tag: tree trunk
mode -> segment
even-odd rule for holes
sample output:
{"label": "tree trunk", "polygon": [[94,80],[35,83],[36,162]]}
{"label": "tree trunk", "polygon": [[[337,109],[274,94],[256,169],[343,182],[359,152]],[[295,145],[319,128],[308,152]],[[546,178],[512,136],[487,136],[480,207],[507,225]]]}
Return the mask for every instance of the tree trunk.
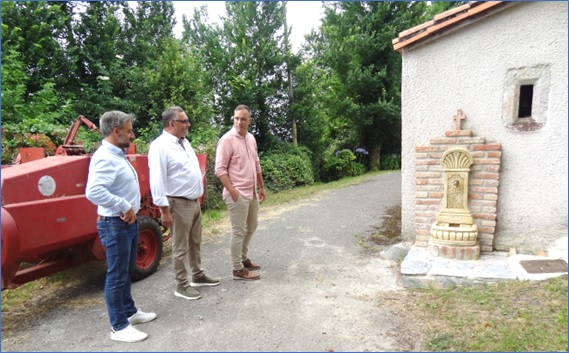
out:
{"label": "tree trunk", "polygon": [[370,170],[379,169],[380,161],[380,146],[379,146],[372,149],[370,159]]}

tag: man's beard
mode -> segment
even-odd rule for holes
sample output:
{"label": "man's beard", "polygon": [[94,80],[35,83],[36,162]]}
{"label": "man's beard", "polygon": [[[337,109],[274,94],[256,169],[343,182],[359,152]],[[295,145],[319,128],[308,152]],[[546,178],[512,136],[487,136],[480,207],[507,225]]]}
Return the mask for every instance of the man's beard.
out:
{"label": "man's beard", "polygon": [[130,143],[131,143],[130,139],[123,140],[123,134],[119,132],[118,141],[118,146],[122,149],[127,149],[130,147]]}

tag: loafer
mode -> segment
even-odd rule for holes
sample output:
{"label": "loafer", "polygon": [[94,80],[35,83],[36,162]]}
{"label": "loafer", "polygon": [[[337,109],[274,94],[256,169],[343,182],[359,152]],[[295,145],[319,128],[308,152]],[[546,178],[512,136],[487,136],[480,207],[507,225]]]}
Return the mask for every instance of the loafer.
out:
{"label": "loafer", "polygon": [[256,272],[249,271],[247,268],[243,268],[240,270],[233,270],[233,279],[236,280],[256,280],[260,279],[260,275]]}
{"label": "loafer", "polygon": [[249,259],[246,260],[242,262],[245,268],[246,268],[249,270],[258,270],[261,268],[260,264],[253,262]]}

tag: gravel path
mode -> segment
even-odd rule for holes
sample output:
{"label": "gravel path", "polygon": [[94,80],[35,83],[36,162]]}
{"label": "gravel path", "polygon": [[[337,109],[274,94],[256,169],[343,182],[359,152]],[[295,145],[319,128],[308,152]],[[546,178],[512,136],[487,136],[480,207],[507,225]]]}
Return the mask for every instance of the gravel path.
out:
{"label": "gravel path", "polygon": [[250,248],[250,257],[262,265],[261,280],[249,282],[231,280],[227,227],[202,245],[203,265],[209,276],[221,278],[221,286],[202,289],[202,299],[195,301],[187,301],[173,296],[175,284],[169,255],[156,273],[142,281],[133,284],[133,292],[136,303],[141,309],[158,313],[157,320],[137,327],[150,335],[147,340],[133,344],[110,341],[108,318],[103,299],[103,276],[95,276],[91,284],[75,290],[74,305],[65,305],[66,298],[24,330],[3,335],[1,351],[342,351],[417,351],[418,337],[414,324],[400,318],[378,299],[378,292],[402,290],[395,264],[363,250],[357,241],[371,233],[381,222],[381,217],[387,208],[400,203],[401,177],[399,171],[374,176],[361,184],[338,190],[327,191],[304,200],[273,207],[262,207],[258,232],[254,235]]}

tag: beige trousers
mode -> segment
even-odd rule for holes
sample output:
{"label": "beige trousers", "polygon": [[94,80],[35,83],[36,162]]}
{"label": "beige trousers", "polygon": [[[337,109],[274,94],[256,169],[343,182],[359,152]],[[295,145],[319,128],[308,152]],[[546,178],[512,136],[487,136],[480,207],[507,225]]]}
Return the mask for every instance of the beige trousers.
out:
{"label": "beige trousers", "polygon": [[202,237],[201,210],[198,200],[195,201],[168,197],[171,212],[173,217],[172,236],[172,255],[175,277],[177,284],[184,288],[188,287],[192,278],[196,279],[203,275],[203,271],[201,268],[201,245]]}
{"label": "beige trousers", "polygon": [[258,198],[248,199],[240,195],[235,203],[229,194],[224,201],[227,205],[231,223],[231,236],[230,247],[232,264],[233,270],[239,270],[243,268],[243,263],[247,258],[249,244],[253,234],[257,228],[258,213],[259,207]]}

